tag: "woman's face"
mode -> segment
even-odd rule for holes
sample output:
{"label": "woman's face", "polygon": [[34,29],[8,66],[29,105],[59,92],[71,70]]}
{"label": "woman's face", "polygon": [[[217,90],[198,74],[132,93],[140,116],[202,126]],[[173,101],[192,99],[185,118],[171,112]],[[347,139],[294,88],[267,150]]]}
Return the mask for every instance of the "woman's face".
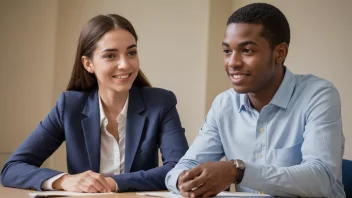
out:
{"label": "woman's face", "polygon": [[96,49],[94,50],[91,59],[84,56],[82,58],[82,62],[86,70],[91,73],[94,73],[97,79],[98,83],[99,89],[107,90],[111,90],[117,92],[128,92],[137,76],[139,69],[139,58],[138,58],[136,41],[132,34],[126,30],[118,28],[110,31],[106,33],[101,38],[96,44]]}

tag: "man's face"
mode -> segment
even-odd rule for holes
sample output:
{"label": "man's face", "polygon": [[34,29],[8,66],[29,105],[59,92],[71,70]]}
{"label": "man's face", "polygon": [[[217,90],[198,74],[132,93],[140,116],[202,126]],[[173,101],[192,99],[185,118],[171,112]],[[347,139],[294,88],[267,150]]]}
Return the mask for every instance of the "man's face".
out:
{"label": "man's face", "polygon": [[225,69],[233,85],[234,90],[238,93],[256,93],[264,91],[272,86],[275,75],[278,75],[278,68],[283,66],[275,64],[273,49],[272,51],[269,43],[262,35],[261,37],[262,26],[257,24],[239,23],[232,23],[227,26],[222,46],[224,53],[224,57]]}

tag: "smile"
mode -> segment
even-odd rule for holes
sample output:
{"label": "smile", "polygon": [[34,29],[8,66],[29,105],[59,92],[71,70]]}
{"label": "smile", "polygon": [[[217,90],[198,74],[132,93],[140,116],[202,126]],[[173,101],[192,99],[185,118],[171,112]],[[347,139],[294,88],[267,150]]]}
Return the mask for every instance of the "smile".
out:
{"label": "smile", "polygon": [[113,78],[121,79],[125,79],[129,77],[131,74],[127,74],[125,75],[114,75]]}
{"label": "smile", "polygon": [[236,72],[238,73],[232,72],[234,73],[229,73],[229,76],[232,82],[232,84],[239,86],[243,85],[243,83],[245,83],[249,77],[251,75],[249,74],[244,73]]}
{"label": "smile", "polygon": [[249,75],[241,75],[243,74],[240,75],[236,74],[231,76],[235,79],[242,79],[248,76]]}

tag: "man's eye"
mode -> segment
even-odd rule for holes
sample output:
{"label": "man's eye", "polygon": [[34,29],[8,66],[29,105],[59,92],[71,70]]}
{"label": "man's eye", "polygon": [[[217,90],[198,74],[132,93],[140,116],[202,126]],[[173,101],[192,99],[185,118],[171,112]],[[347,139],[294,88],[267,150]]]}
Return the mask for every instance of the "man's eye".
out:
{"label": "man's eye", "polygon": [[226,54],[232,53],[230,52],[232,51],[225,49],[222,51]]}
{"label": "man's eye", "polygon": [[254,51],[250,49],[244,49],[243,52],[244,53],[248,54],[249,53],[253,53]]}

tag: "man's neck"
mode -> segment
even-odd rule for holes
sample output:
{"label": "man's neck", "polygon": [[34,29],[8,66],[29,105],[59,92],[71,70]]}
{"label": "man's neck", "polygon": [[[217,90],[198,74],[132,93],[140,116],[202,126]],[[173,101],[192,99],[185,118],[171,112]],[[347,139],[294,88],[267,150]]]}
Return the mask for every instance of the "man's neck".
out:
{"label": "man's neck", "polygon": [[252,107],[258,111],[259,112],[261,112],[262,108],[269,104],[272,99],[279,88],[282,82],[284,77],[285,71],[284,67],[282,65],[282,69],[278,72],[279,74],[274,77],[274,78],[270,84],[266,85],[266,88],[254,93],[248,93],[249,99]]}

